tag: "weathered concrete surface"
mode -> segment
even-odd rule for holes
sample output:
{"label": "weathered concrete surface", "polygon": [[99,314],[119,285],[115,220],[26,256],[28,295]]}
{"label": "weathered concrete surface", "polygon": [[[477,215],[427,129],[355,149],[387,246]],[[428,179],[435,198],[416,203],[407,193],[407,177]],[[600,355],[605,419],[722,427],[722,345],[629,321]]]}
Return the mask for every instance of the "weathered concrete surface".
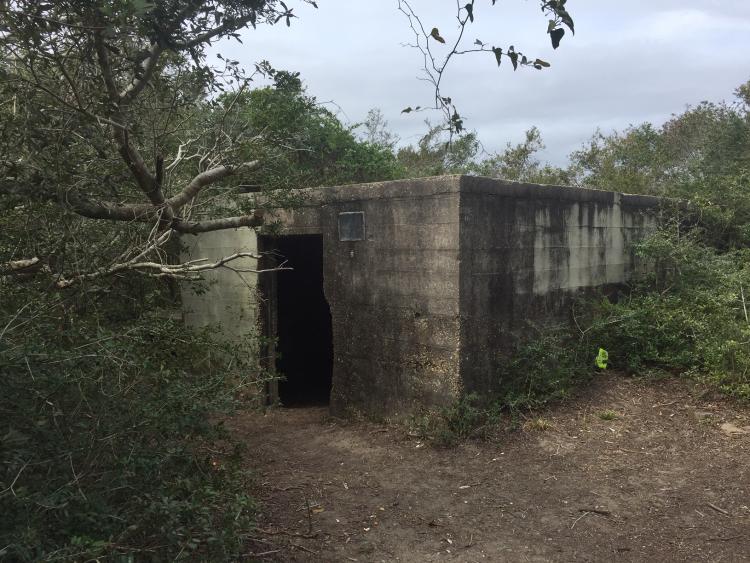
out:
{"label": "weathered concrete surface", "polygon": [[[638,266],[630,245],[654,228],[658,199],[584,189],[521,184],[467,176],[447,176],[372,184],[300,190],[302,206],[277,213],[282,235],[321,234],[324,248],[324,290],[332,315],[334,360],[331,411],[336,414],[395,417],[413,412],[417,407],[449,404],[464,391],[495,392],[511,382],[503,381],[497,365],[529,323],[541,324],[567,317],[571,300],[583,290],[623,283]],[[217,273],[208,295],[186,299],[186,319],[193,324],[217,322],[239,333],[255,321],[256,281],[251,274],[238,281],[233,273]],[[246,229],[197,237],[190,255],[211,258],[241,249],[256,249],[254,232]],[[360,241],[339,241],[338,215],[347,212],[365,212],[366,237]]]}
{"label": "weathered concrete surface", "polygon": [[[211,325],[220,326],[225,336],[235,343],[239,343],[256,330],[258,305],[257,286],[257,273],[236,273],[228,269],[216,269],[204,274],[205,283],[201,284],[199,292],[191,285],[183,284],[181,289],[184,319],[188,326],[201,327]],[[184,235],[180,239],[183,246],[182,261],[205,259],[214,261],[237,252],[257,253],[257,239],[253,230],[245,228],[207,233],[198,236]],[[243,258],[233,262],[233,266],[242,269],[257,269],[257,260],[250,258]]]}
{"label": "weathered concrete surface", "polygon": [[505,380],[500,365],[518,338],[529,332],[529,328],[570,319],[570,307],[575,297],[585,290],[623,284],[639,266],[631,245],[655,228],[659,200],[655,198],[576,188],[513,183],[477,177],[463,177],[461,189],[461,355],[462,381],[467,391],[484,392],[502,391],[515,383]]}
{"label": "weathered concrete surface", "polygon": [[[410,412],[420,405],[447,404],[459,396],[461,389],[459,367],[459,201],[460,176],[375,184],[303,190],[304,206],[277,215],[285,234],[322,234],[324,242],[324,290],[332,314],[334,359],[331,411],[338,414],[384,417]],[[366,241],[338,241],[338,214],[360,210],[365,213]]]}

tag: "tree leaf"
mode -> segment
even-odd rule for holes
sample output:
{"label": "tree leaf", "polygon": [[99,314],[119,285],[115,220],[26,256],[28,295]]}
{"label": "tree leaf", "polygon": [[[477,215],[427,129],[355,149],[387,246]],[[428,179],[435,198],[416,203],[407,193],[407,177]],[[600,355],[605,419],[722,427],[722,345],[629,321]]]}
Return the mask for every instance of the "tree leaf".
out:
{"label": "tree leaf", "polygon": [[570,14],[563,8],[557,9],[557,14],[565,25],[570,29],[573,34],[575,34],[574,27],[574,23]]}
{"label": "tree leaf", "polygon": [[556,49],[559,47],[561,40],[565,34],[565,30],[562,28],[558,28],[551,31],[550,34],[553,48]]}
{"label": "tree leaf", "polygon": [[512,52],[508,52],[508,55],[510,59],[513,66],[514,70],[517,70],[518,64],[518,53]]}
{"label": "tree leaf", "polygon": [[444,44],[446,43],[445,39],[442,37],[440,35],[438,28],[433,28],[430,33],[430,36],[437,41]]}
{"label": "tree leaf", "polygon": [[547,62],[543,60],[537,58],[534,62],[533,64],[541,67],[548,68],[551,66],[550,63]]}
{"label": "tree leaf", "polygon": [[497,63],[499,67],[502,61],[502,48],[498,48],[494,47],[493,46],[492,51],[494,53]]}
{"label": "tree leaf", "polygon": [[474,22],[473,7],[472,3],[467,3],[464,7],[464,8],[467,12],[469,18],[472,23]]}
{"label": "tree leaf", "polygon": [[474,43],[474,44],[479,46],[483,46],[484,44],[480,39],[476,39]]}
{"label": "tree leaf", "polygon": [[413,110],[414,109],[410,106],[401,111],[401,113],[407,113],[407,114],[412,112]]}

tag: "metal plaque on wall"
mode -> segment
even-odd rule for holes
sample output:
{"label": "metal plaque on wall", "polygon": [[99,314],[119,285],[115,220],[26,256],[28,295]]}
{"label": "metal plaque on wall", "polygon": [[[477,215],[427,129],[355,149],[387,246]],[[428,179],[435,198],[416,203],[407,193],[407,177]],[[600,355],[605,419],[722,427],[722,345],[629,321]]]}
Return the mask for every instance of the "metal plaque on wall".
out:
{"label": "metal plaque on wall", "polygon": [[364,212],[343,212],[338,214],[338,228],[340,241],[360,241],[365,239],[365,225]]}

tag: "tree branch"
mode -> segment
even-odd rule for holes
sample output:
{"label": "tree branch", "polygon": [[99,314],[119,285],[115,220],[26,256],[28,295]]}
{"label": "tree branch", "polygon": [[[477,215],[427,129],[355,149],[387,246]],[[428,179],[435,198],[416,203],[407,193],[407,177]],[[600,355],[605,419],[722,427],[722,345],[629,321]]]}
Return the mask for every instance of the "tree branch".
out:
{"label": "tree branch", "polygon": [[88,218],[121,221],[131,221],[148,222],[156,219],[159,208],[149,204],[136,204],[122,205],[109,202],[97,202],[85,199],[69,191],[65,197],[64,202],[71,210],[80,215]]}
{"label": "tree branch", "polygon": [[112,70],[101,29],[97,29],[94,34],[94,43],[98,62],[101,69],[103,78],[110,102],[116,105],[119,100],[119,96],[113,75]]}
{"label": "tree branch", "polygon": [[258,15],[254,12],[246,16],[235,20],[229,20],[215,28],[200,34],[187,41],[170,42],[175,49],[189,49],[197,46],[203,43],[210,42],[210,40],[225,33],[230,33],[243,28]]}
{"label": "tree branch", "polygon": [[251,215],[236,216],[196,222],[180,220],[173,221],[172,228],[180,233],[189,234],[197,234],[227,229],[246,227],[258,227],[264,224],[263,211],[257,210]]}
{"label": "tree branch", "polygon": [[173,210],[177,210],[193,199],[207,186],[235,173],[240,170],[253,170],[260,167],[260,161],[257,160],[241,164],[235,167],[226,165],[219,166],[205,171],[195,176],[187,186],[178,194],[168,199],[166,202]]}
{"label": "tree branch", "polygon": [[37,257],[27,259],[15,260],[3,263],[0,263],[0,276],[17,275],[21,275],[35,273],[42,271],[49,272],[49,267]]}
{"label": "tree branch", "polygon": [[[125,117],[120,108],[121,96],[117,89],[102,32],[97,30],[94,34],[94,42],[98,61],[105,84],[115,121],[122,123],[124,127],[114,128],[114,138],[118,146],[121,156],[135,178],[139,187],[154,205],[163,205],[165,200],[161,187],[156,181],[155,177],[150,173],[144,160],[136,148],[130,143],[129,134],[125,126],[126,122]],[[145,82],[139,87],[138,92],[145,86]],[[155,57],[152,64],[156,65]]]}
{"label": "tree branch", "polygon": [[157,43],[151,47],[149,56],[141,63],[141,73],[140,77],[135,75],[129,85],[119,94],[119,98],[123,103],[127,104],[133,101],[149,82],[157,65],[160,56],[164,50],[162,46]]}
{"label": "tree branch", "polygon": [[239,252],[208,264],[206,259],[196,260],[180,264],[165,264],[157,262],[140,262],[130,261],[93,272],[80,274],[67,278],[60,278],[54,284],[57,289],[66,289],[81,282],[109,276],[128,271],[133,271],[159,277],[166,277],[189,280],[196,280],[200,279],[199,273],[224,267],[228,267],[237,273],[263,273],[287,268],[279,268],[260,270],[249,268],[239,268],[229,267],[228,264],[242,258],[260,259],[259,255],[247,252]]}

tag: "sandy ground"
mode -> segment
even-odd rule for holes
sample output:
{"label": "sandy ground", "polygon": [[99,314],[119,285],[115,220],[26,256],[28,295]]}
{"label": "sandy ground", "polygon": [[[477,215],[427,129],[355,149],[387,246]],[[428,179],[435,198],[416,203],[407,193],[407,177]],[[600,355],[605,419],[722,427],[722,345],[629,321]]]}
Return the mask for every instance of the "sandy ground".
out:
{"label": "sandy ground", "polygon": [[[520,429],[500,428],[490,441],[464,443],[449,449],[438,449],[411,435],[405,427],[346,422],[329,418],[324,408],[288,409],[242,415],[232,425],[254,456],[247,463],[256,473],[256,495],[261,504],[259,528],[248,547],[248,559],[265,561],[415,561],[750,561],[750,410],[705,393],[683,381],[643,382],[618,376],[602,376],[577,398],[536,415],[553,425],[544,431],[532,423]],[[607,421],[599,415],[608,409],[618,417]]]}

